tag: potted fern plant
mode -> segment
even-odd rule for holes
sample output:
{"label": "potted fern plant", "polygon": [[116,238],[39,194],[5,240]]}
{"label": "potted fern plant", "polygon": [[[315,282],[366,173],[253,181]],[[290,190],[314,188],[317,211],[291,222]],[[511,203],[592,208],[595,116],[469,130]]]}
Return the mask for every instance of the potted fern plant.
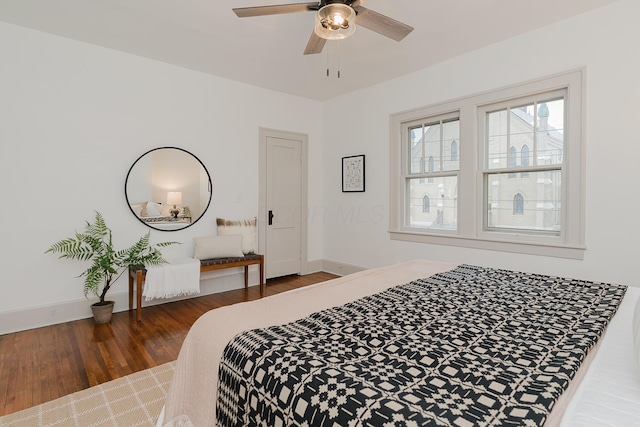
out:
{"label": "potted fern plant", "polygon": [[149,232],[128,248],[120,250],[114,250],[112,239],[112,230],[108,228],[102,215],[97,211],[93,224],[87,221],[83,233],[76,232],[74,237],[61,240],[53,244],[45,253],[56,253],[60,254],[59,258],[64,258],[92,262],[89,267],[77,277],[84,277],[84,295],[87,299],[90,293],[96,296],[100,300],[91,306],[96,323],[108,323],[111,319],[114,302],[105,300],[106,295],[114,282],[131,266],[139,266],[160,265],[168,262],[163,257],[159,249],[179,242],[163,242],[152,245],[149,244],[150,234]]}

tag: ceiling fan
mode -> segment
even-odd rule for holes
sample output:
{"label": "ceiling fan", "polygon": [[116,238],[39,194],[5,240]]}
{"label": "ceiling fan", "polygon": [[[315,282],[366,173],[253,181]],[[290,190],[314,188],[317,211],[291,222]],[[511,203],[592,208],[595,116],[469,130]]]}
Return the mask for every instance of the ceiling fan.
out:
{"label": "ceiling fan", "polygon": [[312,54],[318,54],[322,51],[327,40],[340,39],[346,38],[355,31],[355,23],[361,26],[397,41],[400,41],[412,31],[413,27],[361,6],[367,0],[322,0],[313,2],[263,6],[236,8],[232,9],[239,18],[247,17],[316,11],[316,24],[304,52],[305,55]]}

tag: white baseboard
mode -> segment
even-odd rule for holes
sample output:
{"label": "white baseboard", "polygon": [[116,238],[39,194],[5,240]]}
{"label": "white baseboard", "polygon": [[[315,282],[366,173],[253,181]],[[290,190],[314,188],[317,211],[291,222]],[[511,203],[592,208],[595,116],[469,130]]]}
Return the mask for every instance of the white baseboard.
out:
{"label": "white baseboard", "polygon": [[368,268],[339,262],[330,260],[322,259],[307,261],[307,272],[302,274],[309,274],[319,272],[325,272],[334,274],[342,276],[354,273],[368,269]]}
{"label": "white baseboard", "polygon": [[[75,300],[17,310],[4,311],[0,313],[0,335],[93,317],[90,305],[96,300],[88,300],[83,297]],[[243,267],[219,271],[202,273],[200,286],[201,292],[196,296],[202,296],[237,289],[242,289],[244,285],[244,272]],[[107,295],[107,299],[115,301],[114,312],[128,311],[128,290],[124,292],[112,292]],[[191,298],[195,296],[185,296],[167,299],[158,299],[142,303],[143,307],[156,305]],[[249,269],[249,286],[257,285],[259,281],[259,272],[253,268]]]}
{"label": "white baseboard", "polygon": [[[0,312],[0,335],[92,317],[90,305],[93,302],[83,298],[79,299],[23,309]],[[202,296],[237,289],[242,289],[244,285],[243,268],[239,267],[222,271],[206,272],[201,274],[201,292],[197,296]],[[318,272],[322,271],[342,276],[365,270],[368,268],[323,259],[310,261],[307,264],[307,273]],[[128,291],[123,292],[113,292],[108,294],[108,299],[115,301],[114,312],[128,311]],[[147,302],[143,300],[143,307],[156,305],[191,298],[195,296],[186,296],[167,299],[158,299]],[[249,268],[249,285],[253,286],[259,284],[259,273],[257,268]]]}
{"label": "white baseboard", "polygon": [[321,259],[317,260],[308,261],[307,264],[307,271],[302,273],[305,274],[309,274],[324,271],[323,268],[323,260]]}
{"label": "white baseboard", "polygon": [[322,261],[322,271],[342,276],[362,271],[369,269],[368,268],[339,262],[326,259]]}

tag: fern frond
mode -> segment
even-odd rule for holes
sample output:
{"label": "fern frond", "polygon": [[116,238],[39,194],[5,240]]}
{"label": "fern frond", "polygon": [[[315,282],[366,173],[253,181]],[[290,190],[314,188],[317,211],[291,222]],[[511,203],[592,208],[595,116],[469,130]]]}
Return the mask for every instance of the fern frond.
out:
{"label": "fern frond", "polygon": [[132,252],[141,253],[148,247],[149,247],[150,236],[150,232],[148,232],[140,238],[132,247],[131,246]]}
{"label": "fern frond", "polygon": [[172,242],[167,241],[169,242],[161,242],[154,245],[154,246],[161,247],[165,247],[176,244],[181,244],[181,242],[177,242],[171,241]]}
{"label": "fern frond", "polygon": [[145,265],[148,266],[153,266],[160,265],[168,263],[168,261],[164,258],[163,258],[161,254],[157,254],[159,255],[155,257],[150,257],[145,261]]}
{"label": "fern frond", "polygon": [[85,227],[86,233],[93,237],[98,238],[107,237],[110,231],[106,224],[104,219],[100,213],[96,211],[95,221],[92,223],[87,222]]}
{"label": "fern frond", "polygon": [[104,276],[104,272],[98,267],[94,265],[83,273],[85,277],[84,286],[84,296],[88,298],[88,293],[90,292],[96,296],[99,296],[99,285],[103,282]]}
{"label": "fern frond", "polygon": [[62,252],[62,253],[66,252],[70,250],[75,250],[82,244],[77,239],[68,238],[55,243],[44,253],[58,253]]}
{"label": "fern frond", "polygon": [[91,261],[91,266],[77,277],[84,277],[84,294],[86,298],[90,292],[99,297],[103,302],[106,293],[114,282],[124,273],[125,269],[132,265],[159,265],[167,262],[157,247],[166,247],[179,242],[164,242],[150,246],[150,232],[145,233],[134,245],[126,249],[115,251],[112,243],[112,231],[107,226],[101,214],[96,212],[95,221],[91,223],[87,221],[85,225],[85,233],[75,232],[74,237],[62,240],[53,244],[45,253],[55,253],[60,254],[59,258],[65,258],[86,261]]}

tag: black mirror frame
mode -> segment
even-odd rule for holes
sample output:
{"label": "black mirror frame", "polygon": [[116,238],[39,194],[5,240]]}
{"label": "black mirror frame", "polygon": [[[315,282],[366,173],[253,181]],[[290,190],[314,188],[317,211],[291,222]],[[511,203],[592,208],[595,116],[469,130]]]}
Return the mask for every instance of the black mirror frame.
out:
{"label": "black mirror frame", "polygon": [[[210,173],[202,161],[192,153],[182,148],[170,146],[166,146],[164,147],[157,147],[146,152],[139,156],[129,169],[125,180],[124,187],[125,198],[131,212],[140,222],[150,228],[158,231],[169,232],[180,231],[190,227],[199,221],[204,216],[210,205],[212,200],[212,181]],[[135,213],[131,206],[127,192],[127,186],[131,172],[137,163],[145,156],[150,153],[162,149],[173,149],[181,151],[193,157],[202,167],[207,174],[208,180],[208,184],[209,200],[201,215],[196,219],[184,227],[173,229],[164,229],[153,227],[152,224],[144,221]]]}

